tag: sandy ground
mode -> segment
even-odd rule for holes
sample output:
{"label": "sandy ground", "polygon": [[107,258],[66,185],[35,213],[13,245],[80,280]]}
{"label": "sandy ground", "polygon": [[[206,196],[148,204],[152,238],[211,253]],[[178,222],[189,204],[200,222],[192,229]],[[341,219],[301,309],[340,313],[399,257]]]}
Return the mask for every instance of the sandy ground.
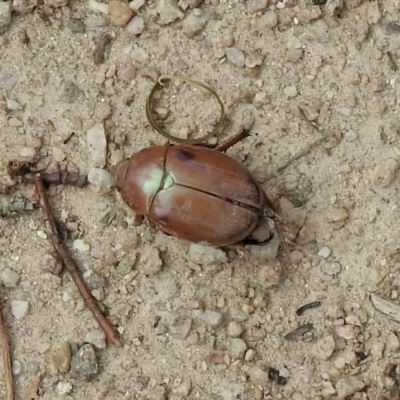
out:
{"label": "sandy ground", "polygon": [[[83,1],[50,2],[29,8],[35,1],[14,1],[15,7],[10,25],[0,13],[4,33],[0,37],[0,188],[4,200],[20,194],[33,201],[34,187],[13,187],[4,169],[10,159],[40,159],[42,167],[52,171],[57,168],[85,174],[97,164],[87,146],[87,131],[101,123],[107,139],[107,171],[120,160],[143,147],[166,141],[146,121],[144,102],[158,74],[183,75],[213,86],[225,104],[229,123],[222,136],[226,138],[243,126],[250,126],[255,134],[229,150],[228,154],[248,166],[272,198],[278,193],[290,194],[280,201],[284,217],[304,227],[289,257],[280,254],[279,261],[268,261],[269,250],[239,246],[216,253],[214,262],[207,265],[189,252],[189,244],[159,232],[145,221],[141,226],[113,190],[103,194],[95,184],[84,188],[50,187],[50,195],[57,216],[69,230],[71,249],[91,289],[123,337],[123,349],[107,345],[66,272],[60,272],[38,210],[0,219],[0,296],[11,338],[12,355],[18,398],[67,399],[294,399],[399,399],[399,325],[375,309],[370,300],[371,292],[389,299],[394,320],[399,314],[399,209],[398,204],[399,132],[400,7],[397,0],[330,2],[314,6],[311,1],[181,1],[177,4],[167,1],[131,2],[139,15],[129,27],[115,26],[119,15],[103,14]],[[187,86],[175,83],[159,106],[159,114],[171,112],[165,124],[182,136],[201,129],[208,120],[215,123],[216,105]],[[277,169],[323,136],[325,140],[277,175]],[[284,336],[307,323],[309,331],[290,341]],[[298,307],[318,300],[322,304],[297,316]],[[102,216],[114,210],[117,215],[107,224]],[[81,356],[79,348],[89,341],[88,354]],[[4,382],[0,381],[0,394],[4,396]]]}

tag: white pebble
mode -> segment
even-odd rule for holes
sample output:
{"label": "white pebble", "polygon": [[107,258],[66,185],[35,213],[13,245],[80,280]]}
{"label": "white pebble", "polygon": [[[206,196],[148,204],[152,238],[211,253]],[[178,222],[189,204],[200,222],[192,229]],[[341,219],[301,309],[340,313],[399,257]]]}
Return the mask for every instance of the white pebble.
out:
{"label": "white pebble", "polygon": [[158,12],[160,19],[159,17],[158,24],[161,25],[168,25],[177,20],[177,19],[181,19],[183,18],[185,14],[179,9],[174,1],[170,0],[164,0],[159,2],[158,1],[157,14]]}
{"label": "white pebble", "polygon": [[260,385],[262,386],[268,384],[269,380],[268,373],[262,369],[256,366],[253,366],[248,369],[247,374],[248,372],[251,381],[256,385]]}
{"label": "white pebble", "polygon": [[272,29],[277,25],[278,21],[277,14],[273,11],[269,11],[259,18],[257,23],[260,30],[268,31]]}
{"label": "white pebble", "polygon": [[228,61],[235,65],[239,67],[244,67],[245,65],[245,56],[242,50],[239,49],[234,47],[230,47],[225,50]]}
{"label": "white pebble", "polygon": [[331,250],[327,247],[325,246],[323,247],[319,250],[318,255],[323,258],[328,258],[330,256],[331,252]]}
{"label": "white pebble", "polygon": [[0,2],[0,33],[4,32],[9,25],[11,24],[12,12],[12,5],[11,1],[6,1],[4,2]]}
{"label": "white pebble", "polygon": [[62,162],[66,157],[66,156],[62,149],[61,149],[57,147],[53,147],[52,150],[52,155],[53,159],[57,162]]}
{"label": "white pebble", "polygon": [[23,319],[28,314],[29,308],[29,304],[27,301],[19,300],[15,300],[11,301],[11,306],[12,312],[14,316],[17,320]]}
{"label": "white pebble", "polygon": [[90,168],[88,172],[88,181],[94,188],[96,192],[104,194],[110,192],[113,185],[113,179],[111,174],[107,170],[99,168]]}
{"label": "white pebble", "polygon": [[295,97],[298,93],[296,86],[292,85],[290,86],[286,86],[283,90],[284,94],[289,98],[291,98]]}
{"label": "white pebble", "polygon": [[140,8],[145,4],[145,0],[134,0],[129,3],[129,7],[135,12],[139,11]]}
{"label": "white pebble", "polygon": [[8,288],[15,288],[19,280],[19,274],[8,268],[6,268],[1,272],[0,277],[0,279],[4,286]]}
{"label": "white pebble", "polygon": [[32,162],[36,161],[38,157],[38,151],[36,148],[32,147],[24,147],[20,149],[19,153],[23,160],[23,161]]}
{"label": "white pebble", "polygon": [[87,139],[89,150],[94,166],[99,167],[104,167],[106,163],[107,149],[107,142],[103,125],[104,124],[98,123],[87,132]]}
{"label": "white pebble", "polygon": [[239,338],[231,338],[229,342],[229,345],[228,350],[231,357],[238,359],[242,359],[244,356],[247,349],[247,345],[245,341],[243,339]]}
{"label": "white pebble", "polygon": [[185,18],[182,24],[182,28],[183,32],[188,38],[192,38],[201,32],[205,26],[207,22],[207,18],[202,14],[200,16],[196,16],[194,12]]}
{"label": "white pebble", "polygon": [[6,105],[8,110],[12,111],[16,111],[22,108],[20,104],[17,101],[10,99],[7,98],[6,101]]}
{"label": "white pebble", "polygon": [[247,6],[250,12],[255,13],[263,10],[267,8],[269,0],[250,0],[247,2]]}
{"label": "white pebble", "polygon": [[213,327],[217,327],[222,322],[223,316],[221,313],[214,311],[210,310],[206,310],[201,316],[201,319],[208,325]]}
{"label": "white pebble", "polygon": [[147,244],[143,249],[140,256],[139,263],[141,269],[144,274],[149,275],[153,275],[160,271],[162,267],[162,260],[159,254],[159,250]]}
{"label": "white pebble", "polygon": [[88,6],[91,11],[98,12],[104,14],[108,14],[109,12],[109,8],[108,4],[103,3],[95,1],[96,0],[89,0]]}
{"label": "white pebble", "polygon": [[99,349],[103,349],[106,348],[106,338],[104,332],[98,329],[86,333],[85,338],[85,342],[93,344],[93,345]]}
{"label": "white pebble", "polygon": [[389,158],[379,162],[373,173],[372,178],[374,184],[384,187],[388,187],[394,180],[399,169],[399,163],[393,158]]}
{"label": "white pebble", "polygon": [[341,264],[338,262],[334,262],[330,263],[326,263],[321,267],[321,271],[326,274],[330,276],[337,276],[341,271]]}
{"label": "white pebble", "polygon": [[318,340],[318,342],[314,345],[313,349],[313,353],[316,358],[323,360],[327,360],[333,353],[335,349],[335,341],[333,337],[331,336],[326,336]]}
{"label": "white pebble", "polygon": [[61,396],[63,396],[70,393],[71,392],[73,387],[71,383],[69,382],[65,382],[61,381],[57,383],[56,389],[57,393]]}
{"label": "white pebble", "polygon": [[135,16],[137,17],[133,17],[126,27],[126,30],[129,34],[134,35],[140,35],[143,31],[145,27],[144,19],[141,17]]}
{"label": "white pebble", "polygon": [[192,261],[201,265],[208,265],[216,263],[227,263],[227,258],[226,254],[223,250],[211,247],[191,243],[189,249],[189,256]]}
{"label": "white pebble", "polygon": [[192,324],[192,320],[188,318],[175,318],[172,322],[169,327],[169,331],[172,337],[176,338],[177,339],[185,339],[190,330]]}
{"label": "white pebble", "polygon": [[338,381],[335,386],[337,393],[338,398],[345,398],[361,391],[366,385],[361,377],[355,376],[346,376]]}
{"label": "white pebble", "polygon": [[90,247],[84,240],[80,239],[75,239],[73,243],[73,249],[74,249],[80,252],[85,252],[90,250]]}

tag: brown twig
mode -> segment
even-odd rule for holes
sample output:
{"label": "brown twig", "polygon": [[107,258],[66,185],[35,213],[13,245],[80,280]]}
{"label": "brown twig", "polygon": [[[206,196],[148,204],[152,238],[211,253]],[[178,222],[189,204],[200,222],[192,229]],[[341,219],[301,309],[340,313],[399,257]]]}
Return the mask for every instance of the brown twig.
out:
{"label": "brown twig", "polygon": [[[62,172],[46,173],[42,172],[41,175],[42,179],[47,185],[52,184],[63,184],[73,186],[80,188],[84,187],[88,182],[86,176],[73,173],[66,172]],[[14,161],[10,161],[8,167],[8,169],[11,177],[16,178],[20,181],[27,183],[34,183],[34,177],[37,172],[35,164],[30,163],[26,162]]]}
{"label": "brown twig", "polygon": [[45,223],[50,229],[52,243],[55,249],[62,259],[65,266],[70,274],[87,306],[94,316],[107,337],[114,345],[118,347],[122,346],[122,342],[118,334],[115,329],[102,313],[99,308],[95,300],[88,289],[73,258],[70,255],[67,248],[60,237],[57,227],[55,219],[53,215],[41,174],[36,174],[34,178],[42,209],[45,216]]}
{"label": "brown twig", "polygon": [[0,338],[3,356],[3,360],[5,373],[6,397],[6,400],[14,400],[13,382],[13,378],[11,364],[10,353],[10,349],[7,331],[2,311],[0,308]]}

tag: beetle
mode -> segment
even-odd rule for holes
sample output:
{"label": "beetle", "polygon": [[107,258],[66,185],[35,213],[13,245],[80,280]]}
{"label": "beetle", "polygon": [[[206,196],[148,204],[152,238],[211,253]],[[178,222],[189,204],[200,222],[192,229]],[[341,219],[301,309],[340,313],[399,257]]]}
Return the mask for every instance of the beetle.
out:
{"label": "beetle", "polygon": [[133,209],[137,215],[145,216],[163,232],[190,242],[220,247],[239,243],[265,245],[273,238],[271,230],[267,239],[260,241],[252,238],[252,234],[263,219],[272,223],[279,218],[266,194],[247,168],[242,163],[235,160],[223,152],[250,134],[247,130],[242,130],[236,135],[212,149],[201,145],[177,144],[155,145],[144,149],[117,164],[113,172],[114,181],[125,203]]}

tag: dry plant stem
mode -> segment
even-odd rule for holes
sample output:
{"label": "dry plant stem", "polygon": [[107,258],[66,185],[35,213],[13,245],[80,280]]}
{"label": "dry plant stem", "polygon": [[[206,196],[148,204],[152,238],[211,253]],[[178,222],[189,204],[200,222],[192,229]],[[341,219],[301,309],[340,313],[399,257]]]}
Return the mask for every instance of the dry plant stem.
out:
{"label": "dry plant stem", "polygon": [[45,218],[45,224],[48,225],[51,231],[51,239],[55,249],[62,259],[65,266],[70,274],[87,306],[94,316],[107,337],[114,345],[118,347],[122,346],[122,342],[118,334],[115,329],[102,313],[99,308],[95,300],[88,289],[73,258],[70,255],[67,248],[61,239],[58,232],[55,219],[52,212],[42,177],[40,174],[35,174],[35,182],[40,200],[40,204],[43,210]]}
{"label": "dry plant stem", "polygon": [[0,308],[0,337],[3,356],[3,360],[5,373],[6,397],[5,400],[14,400],[13,384],[13,380],[11,364],[10,353],[10,349],[7,331],[2,311]]}

